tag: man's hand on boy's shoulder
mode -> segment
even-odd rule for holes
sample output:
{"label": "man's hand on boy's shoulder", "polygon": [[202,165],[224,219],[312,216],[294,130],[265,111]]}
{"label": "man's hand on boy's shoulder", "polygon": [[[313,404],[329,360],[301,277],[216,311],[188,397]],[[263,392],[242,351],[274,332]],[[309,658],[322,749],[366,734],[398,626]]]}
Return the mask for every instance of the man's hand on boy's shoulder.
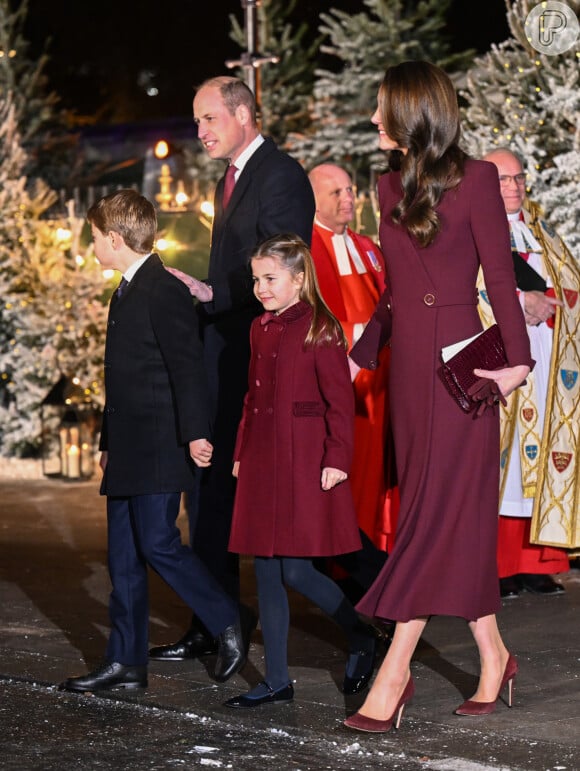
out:
{"label": "man's hand on boy's shoulder", "polygon": [[211,459],[213,451],[213,446],[207,439],[204,438],[200,439],[189,441],[189,449],[192,460],[200,467],[209,467],[211,464]]}
{"label": "man's hand on boy's shoulder", "polygon": [[165,266],[165,269],[185,284],[188,288],[191,295],[195,297],[201,302],[210,302],[213,298],[213,290],[209,285],[175,268],[169,266]]}

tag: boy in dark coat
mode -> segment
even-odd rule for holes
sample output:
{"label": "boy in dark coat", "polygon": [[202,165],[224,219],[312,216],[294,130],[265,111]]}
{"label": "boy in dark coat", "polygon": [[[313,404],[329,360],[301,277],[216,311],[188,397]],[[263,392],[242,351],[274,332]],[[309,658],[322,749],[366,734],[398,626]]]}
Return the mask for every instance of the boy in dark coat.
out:
{"label": "boy in dark coat", "polygon": [[218,655],[214,678],[222,682],[241,669],[246,660],[247,644],[242,638],[238,607],[189,547],[182,544],[177,524],[181,492],[192,487],[195,466],[209,467],[214,449],[207,438],[210,432],[206,377],[194,306],[186,286],[165,270],[159,257],[152,252],[157,226],[154,205],[134,190],[120,190],[100,200],[90,208],[87,217],[91,226],[96,256],[102,266],[122,271],[124,277],[111,300],[105,354],[105,378],[106,396],[100,445],[103,476],[100,493],[107,496],[109,570],[112,584],[109,609],[112,628],[103,664],[88,675],[67,679],[60,688],[76,691],[96,691],[114,688],[138,688],[147,686],[148,634],[148,602],[147,569],[150,565],[184,600],[218,639]]}

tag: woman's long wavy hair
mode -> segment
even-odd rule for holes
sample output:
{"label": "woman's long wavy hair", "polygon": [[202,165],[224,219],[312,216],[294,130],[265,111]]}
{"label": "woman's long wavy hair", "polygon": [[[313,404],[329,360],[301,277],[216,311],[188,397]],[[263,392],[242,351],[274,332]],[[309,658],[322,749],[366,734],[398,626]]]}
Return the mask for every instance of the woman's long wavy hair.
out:
{"label": "woman's long wavy hair", "polygon": [[297,235],[288,233],[276,235],[262,242],[252,255],[251,260],[257,260],[268,257],[277,260],[283,269],[287,270],[295,277],[303,272],[304,276],[300,292],[300,300],[310,305],[313,310],[313,318],[305,340],[305,347],[328,344],[348,345],[341,325],[337,318],[333,315],[321,296],[317,280],[315,268],[310,251],[306,243]]}
{"label": "woman's long wavy hair", "polygon": [[400,168],[403,197],[391,212],[393,221],[406,227],[422,247],[429,245],[439,232],[440,222],[436,209],[445,191],[455,187],[463,179],[466,154],[459,147],[460,129],[459,110],[456,91],[448,75],[438,67],[426,61],[407,61],[388,68],[379,89],[378,100],[379,113],[386,134],[402,148],[408,149],[405,155],[396,150],[390,152],[389,163],[390,168]]}

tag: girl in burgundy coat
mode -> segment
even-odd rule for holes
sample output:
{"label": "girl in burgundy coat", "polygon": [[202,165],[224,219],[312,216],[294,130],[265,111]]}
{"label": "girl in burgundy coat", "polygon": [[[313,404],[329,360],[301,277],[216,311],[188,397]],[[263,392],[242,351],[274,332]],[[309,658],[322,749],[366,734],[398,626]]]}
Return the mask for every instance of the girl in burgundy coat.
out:
{"label": "girl in burgundy coat", "polygon": [[314,568],[311,559],[356,551],[362,547],[348,478],[352,455],[354,414],[353,396],[342,329],[320,297],[311,256],[306,244],[297,235],[280,235],[263,242],[251,260],[255,293],[267,312],[253,322],[250,335],[251,349],[249,384],[236,444],[233,475],[238,478],[229,547],[230,551],[254,555],[266,665],[265,679],[257,687],[226,702],[226,706],[242,708],[293,700],[287,661],[289,613],[286,585],[301,593],[332,617],[346,632],[350,650],[343,686],[344,693],[357,693],[368,684],[373,668],[376,640],[373,628],[363,624],[337,584]]}

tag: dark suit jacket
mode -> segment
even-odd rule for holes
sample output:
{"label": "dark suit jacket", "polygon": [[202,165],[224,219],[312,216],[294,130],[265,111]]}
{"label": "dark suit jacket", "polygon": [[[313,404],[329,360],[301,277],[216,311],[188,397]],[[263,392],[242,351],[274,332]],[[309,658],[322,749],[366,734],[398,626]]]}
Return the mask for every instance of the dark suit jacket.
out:
{"label": "dark suit jacket", "polygon": [[219,453],[219,438],[226,438],[226,450],[230,460],[247,384],[247,374],[249,359],[249,331],[252,319],[264,310],[254,296],[249,261],[253,251],[259,242],[280,232],[294,232],[310,244],[315,207],[312,189],[305,171],[295,159],[278,149],[272,139],[266,138],[244,167],[236,183],[230,202],[225,213],[222,204],[224,178],[218,183],[215,199],[215,213],[209,262],[208,283],[213,287],[213,302],[200,304],[201,320],[210,390],[216,424],[215,445]]}
{"label": "dark suit jacket", "polygon": [[99,449],[108,451],[108,461],[100,492],[109,496],[123,496],[181,491],[192,486],[195,466],[189,456],[188,441],[210,436],[207,397],[207,387],[195,308],[188,290],[183,283],[167,272],[158,256],[153,253],[139,269],[119,299],[113,296],[110,304],[105,352],[105,377],[106,399]]}

